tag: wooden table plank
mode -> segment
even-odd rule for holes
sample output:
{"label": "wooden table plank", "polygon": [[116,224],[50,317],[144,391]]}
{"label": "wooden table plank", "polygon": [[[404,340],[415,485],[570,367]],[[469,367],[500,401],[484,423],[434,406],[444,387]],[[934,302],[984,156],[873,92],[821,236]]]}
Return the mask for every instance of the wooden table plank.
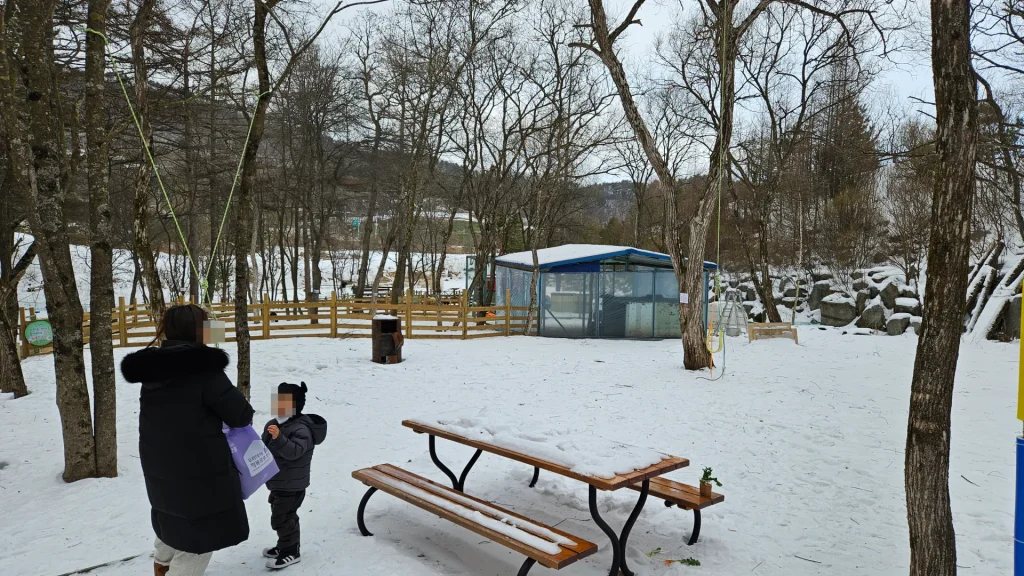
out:
{"label": "wooden table plank", "polygon": [[431,426],[405,419],[402,424],[418,433],[432,435],[545,470],[550,472],[586,483],[604,491],[613,491],[628,487],[634,483],[657,477],[672,471],[688,466],[688,459],[671,456],[652,466],[626,474],[621,474],[609,479],[586,475],[577,473],[565,466],[539,459],[523,453],[471,439]]}

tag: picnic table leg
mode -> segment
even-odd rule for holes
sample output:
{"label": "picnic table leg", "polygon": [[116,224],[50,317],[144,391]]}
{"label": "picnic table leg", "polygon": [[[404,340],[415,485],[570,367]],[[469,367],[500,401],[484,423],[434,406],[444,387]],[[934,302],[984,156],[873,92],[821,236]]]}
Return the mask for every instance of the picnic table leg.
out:
{"label": "picnic table leg", "polygon": [[517,576],[525,576],[530,570],[536,562],[533,558],[527,558],[519,571]]}
{"label": "picnic table leg", "polygon": [[628,537],[646,502],[649,491],[650,481],[646,478],[642,484],[640,495],[638,501],[625,525],[619,538],[620,547],[622,551],[620,563],[621,563],[621,572],[626,576],[633,576],[633,572],[628,567],[626,561],[626,554]]}
{"label": "picnic table leg", "polygon": [[701,527],[701,514],[700,509],[694,509],[694,527],[688,545],[692,546],[697,542],[699,535]]}
{"label": "picnic table leg", "polygon": [[[695,544],[698,540],[701,528],[701,514],[700,509],[694,509],[694,527],[689,540],[687,544],[691,546]],[[665,507],[671,507],[676,504],[665,500]],[[687,508],[680,507],[681,511]]]}
{"label": "picnic table leg", "polygon": [[530,484],[529,485],[530,488],[534,488],[537,482],[538,482],[540,469],[538,467],[534,467],[534,472],[533,477]]}
{"label": "picnic table leg", "polygon": [[364,522],[364,515],[365,507],[371,497],[378,489],[374,487],[370,487],[369,489],[362,499],[358,508],[357,515],[357,524],[361,534],[364,536],[374,536],[367,529]]}
{"label": "picnic table leg", "polygon": [[592,484],[589,488],[589,506],[591,514],[595,522],[608,537],[611,543],[613,555],[613,560],[611,569],[609,573],[610,576],[619,576],[619,571],[622,551],[620,545],[617,535],[601,517],[597,508],[597,490]]}
{"label": "picnic table leg", "polygon": [[469,472],[475,464],[483,451],[478,449],[462,472],[461,476],[458,479],[451,470],[440,461],[436,454],[436,437],[433,435],[429,435],[429,451],[431,458],[434,463],[449,479],[452,483],[453,489],[459,492],[464,492],[464,484]]}

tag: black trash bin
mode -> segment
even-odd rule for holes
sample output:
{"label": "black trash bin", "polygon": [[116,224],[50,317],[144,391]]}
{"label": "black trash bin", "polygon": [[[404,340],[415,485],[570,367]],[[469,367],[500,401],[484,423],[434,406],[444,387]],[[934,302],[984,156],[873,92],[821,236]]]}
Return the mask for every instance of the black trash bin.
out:
{"label": "black trash bin", "polygon": [[374,317],[372,321],[372,362],[383,364],[396,364],[402,362],[402,347],[404,343],[400,317],[379,315]]}

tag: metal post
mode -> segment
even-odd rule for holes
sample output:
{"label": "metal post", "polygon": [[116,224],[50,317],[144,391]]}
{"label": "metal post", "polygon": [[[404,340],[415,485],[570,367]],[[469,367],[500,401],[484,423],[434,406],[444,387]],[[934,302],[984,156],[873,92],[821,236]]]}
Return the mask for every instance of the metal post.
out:
{"label": "metal post", "polygon": [[[1017,437],[1016,456],[1016,483],[1014,541],[1014,576],[1024,576],[1024,476],[1024,435]],[[1019,384],[1018,393],[1018,405],[1017,416],[1019,420],[1024,420],[1024,364],[1024,332],[1020,340],[1020,349],[1018,371]],[[1021,326],[1024,326],[1024,306],[1022,306],[1021,319]]]}

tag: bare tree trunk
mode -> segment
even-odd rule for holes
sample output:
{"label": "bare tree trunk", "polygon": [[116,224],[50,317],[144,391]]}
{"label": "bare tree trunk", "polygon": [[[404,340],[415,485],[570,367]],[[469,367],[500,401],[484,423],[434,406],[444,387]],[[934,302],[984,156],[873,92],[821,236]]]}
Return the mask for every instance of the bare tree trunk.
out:
{"label": "bare tree trunk", "polygon": [[242,178],[239,189],[238,208],[235,227],[235,326],[237,348],[237,386],[246,399],[250,399],[251,365],[251,349],[248,319],[249,270],[247,252],[252,242],[252,217],[251,200],[255,182],[259,148],[264,133],[266,115],[272,95],[266,48],[266,27],[268,14],[278,2],[274,0],[254,0],[253,41],[255,63],[258,75],[259,96],[253,119],[249,138],[243,155]]}
{"label": "bare tree trunk", "polygon": [[[711,213],[715,205],[713,201],[721,186],[719,177],[722,163],[717,160],[731,133],[733,95],[723,107],[721,121],[726,128],[716,143],[716,150],[712,156],[710,180],[689,223],[689,240],[687,253],[681,253],[680,230],[677,184],[635,101],[624,69],[614,50],[614,42],[631,22],[642,1],[634,5],[634,10],[614,32],[609,32],[608,19],[602,0],[589,0],[592,29],[596,46],[585,45],[600,57],[616,86],[626,118],[666,191],[668,202],[668,245],[680,292],[689,294],[689,306],[681,306],[680,320],[684,352],[684,366],[689,370],[705,369],[711,365],[711,355],[706,346],[703,310],[705,297],[703,279],[703,255]],[[725,85],[721,88],[724,94],[732,94],[735,59],[726,57],[728,68],[723,75]],[[731,23],[731,14],[722,14],[720,19]],[[727,1],[720,4],[731,10],[732,4]]]}
{"label": "bare tree trunk", "polygon": [[374,222],[376,215],[378,192],[378,186],[375,180],[371,185],[368,209],[361,231],[360,259],[359,270],[354,295],[361,298],[365,292],[369,266],[369,258],[371,247],[371,242],[374,230]]}
{"label": "bare tree trunk", "polygon": [[[133,233],[133,241],[136,253],[141,265],[144,282],[149,289],[150,299],[149,310],[153,321],[158,323],[162,318],[165,306],[162,283],[160,277],[149,231],[149,190],[153,173],[153,168],[144,149],[140,158],[139,170],[135,182]],[[156,0],[142,0],[135,18],[131,25],[131,40],[132,58],[135,76],[135,105],[142,131],[142,145],[152,152],[152,129],[149,116],[148,93],[148,73],[144,43]]]}
{"label": "bare tree trunk", "polygon": [[112,232],[109,181],[109,149],[104,101],[105,85],[105,40],[101,34],[106,34],[106,18],[111,0],[90,0],[88,7],[88,25],[92,33],[86,35],[86,118],[88,183],[90,203],[90,248],[91,266],[90,303],[90,343],[94,396],[94,416],[97,475],[101,477],[117,477],[116,387],[112,334],[112,313],[114,301],[111,236]]}
{"label": "bare tree trunk", "polygon": [[36,257],[36,245],[34,241],[15,264],[11,267],[7,255],[13,256],[13,233],[3,232],[4,236],[0,241],[4,244],[0,252],[0,277],[0,392],[13,394],[15,399],[20,398],[29,394],[19,356],[17,334],[20,328],[18,310],[17,287],[26,269]]}
{"label": "bare tree trunk", "polygon": [[922,333],[918,343],[911,391],[905,461],[906,494],[911,552],[910,576],[953,576],[957,573],[955,535],[950,504],[948,474],[954,380],[959,352],[970,249],[971,221],[975,187],[975,165],[978,135],[976,82],[971,65],[970,18],[972,5],[966,0],[931,0],[932,60],[937,112],[936,151],[938,163],[935,175],[927,269],[928,277],[924,299]]}
{"label": "bare tree trunk", "polygon": [[[0,17],[0,78],[10,79],[0,84],[0,113],[6,128],[9,158],[15,175],[15,188],[22,196],[32,232],[35,236],[43,277],[48,316],[54,332],[54,361],[57,405],[61,420],[64,449],[64,481],[69,482],[95,476],[96,465],[90,401],[85,371],[83,345],[83,311],[76,285],[64,212],[67,191],[64,186],[68,163],[63,120],[54,62],[54,2],[50,0],[37,1],[13,0],[6,7],[5,15]],[[12,15],[15,19],[6,23],[6,14]]]}

